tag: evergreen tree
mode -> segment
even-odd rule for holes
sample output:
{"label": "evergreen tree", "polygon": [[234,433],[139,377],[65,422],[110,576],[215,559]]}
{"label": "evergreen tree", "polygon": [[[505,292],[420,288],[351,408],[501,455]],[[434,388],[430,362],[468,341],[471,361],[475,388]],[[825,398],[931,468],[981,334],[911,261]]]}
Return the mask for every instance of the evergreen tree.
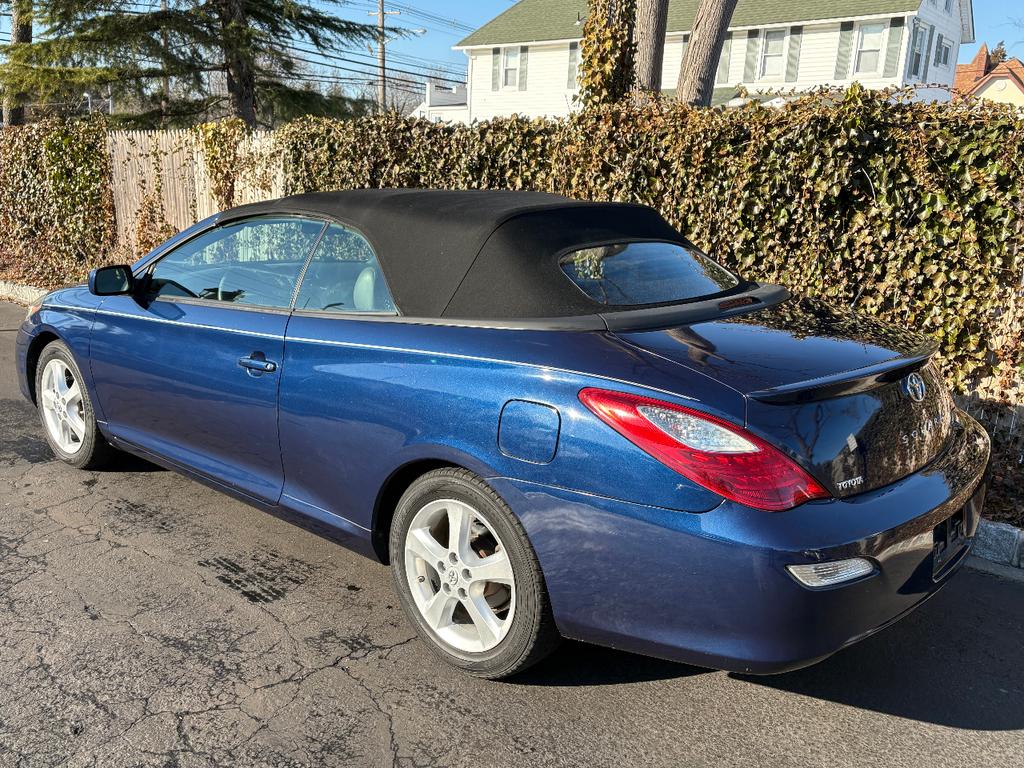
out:
{"label": "evergreen tree", "polygon": [[160,7],[131,0],[36,0],[34,16],[38,33],[34,43],[0,49],[8,60],[0,66],[0,95],[30,93],[39,101],[79,103],[84,92],[112,98],[122,119],[139,126],[186,124],[227,115],[239,117],[250,126],[267,126],[303,114],[344,116],[364,110],[365,104],[335,91],[309,87],[310,79],[303,79],[319,55],[337,55],[353,44],[376,39],[376,27],[338,18],[329,8],[345,5],[344,0],[320,0],[317,6],[298,0],[210,0],[206,2],[162,1]]}
{"label": "evergreen tree", "polygon": [[[30,44],[32,39],[32,5],[31,0],[11,0],[8,5],[10,12],[10,45],[14,46],[26,44]],[[23,124],[25,117],[25,104],[26,94],[15,91],[10,92],[2,91],[0,95],[2,99],[2,122],[4,126]],[[0,3],[0,8],[5,7]]]}

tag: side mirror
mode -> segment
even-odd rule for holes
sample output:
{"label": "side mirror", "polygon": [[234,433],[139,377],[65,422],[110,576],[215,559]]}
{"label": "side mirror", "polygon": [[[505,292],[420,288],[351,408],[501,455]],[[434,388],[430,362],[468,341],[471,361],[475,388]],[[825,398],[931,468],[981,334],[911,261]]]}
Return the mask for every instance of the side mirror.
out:
{"label": "side mirror", "polygon": [[88,279],[88,286],[91,293],[98,296],[106,296],[132,294],[135,286],[133,274],[129,266],[119,265],[96,268],[90,271]]}

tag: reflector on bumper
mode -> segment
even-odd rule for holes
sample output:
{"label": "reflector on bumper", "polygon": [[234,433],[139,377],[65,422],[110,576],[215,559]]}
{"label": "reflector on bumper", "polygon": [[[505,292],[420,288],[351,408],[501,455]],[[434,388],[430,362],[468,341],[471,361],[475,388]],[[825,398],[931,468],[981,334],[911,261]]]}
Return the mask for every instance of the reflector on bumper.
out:
{"label": "reflector on bumper", "polygon": [[874,570],[873,563],[861,557],[843,560],[801,565],[788,565],[787,569],[791,575],[804,585],[811,588],[818,588],[831,586],[849,581],[871,574]]}

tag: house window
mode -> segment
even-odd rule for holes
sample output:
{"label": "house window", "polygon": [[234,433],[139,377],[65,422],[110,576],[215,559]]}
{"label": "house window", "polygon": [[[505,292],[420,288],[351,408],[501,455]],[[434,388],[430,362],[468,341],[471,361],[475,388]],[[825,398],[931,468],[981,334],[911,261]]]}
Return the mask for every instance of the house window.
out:
{"label": "house window", "polygon": [[946,13],[952,15],[954,8],[955,0],[945,0],[945,9]]}
{"label": "house window", "polygon": [[786,30],[770,30],[765,32],[760,71],[760,78],[779,78],[783,75],[784,50],[786,35]]}
{"label": "house window", "polygon": [[936,48],[934,62],[936,66],[948,67],[952,56],[952,43],[942,40]]}
{"label": "house window", "polygon": [[922,68],[924,61],[924,53],[926,34],[926,29],[922,26],[916,26],[913,33],[910,54],[910,76],[914,78],[920,77],[922,73]]}
{"label": "house window", "polygon": [[575,91],[578,86],[579,50],[579,45],[576,41],[569,43],[569,52],[567,82],[567,88]]}
{"label": "house window", "polygon": [[872,74],[877,73],[881,56],[882,40],[885,25],[879,24],[866,24],[860,26],[855,64],[855,74]]}
{"label": "house window", "polygon": [[518,47],[512,47],[503,49],[502,56],[502,85],[506,88],[517,88],[519,78],[520,52]]}

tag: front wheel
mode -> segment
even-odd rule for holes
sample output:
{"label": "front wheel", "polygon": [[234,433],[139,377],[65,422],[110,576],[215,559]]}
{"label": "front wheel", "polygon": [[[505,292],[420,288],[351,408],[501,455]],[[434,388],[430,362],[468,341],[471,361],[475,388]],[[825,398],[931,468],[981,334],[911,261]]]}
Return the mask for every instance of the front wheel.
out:
{"label": "front wheel", "polygon": [[37,406],[48,443],[56,456],[69,465],[82,469],[97,469],[108,462],[114,451],[100,434],[96,424],[94,411],[79,368],[64,342],[54,341],[44,348],[37,363],[35,387]]}
{"label": "front wheel", "polygon": [[462,469],[443,469],[426,474],[413,483],[400,500],[391,526],[390,553],[395,586],[406,614],[428,644],[443,660],[476,676],[493,679],[507,677],[543,659],[559,642],[538,561],[521,525],[502,499],[475,474]]}

